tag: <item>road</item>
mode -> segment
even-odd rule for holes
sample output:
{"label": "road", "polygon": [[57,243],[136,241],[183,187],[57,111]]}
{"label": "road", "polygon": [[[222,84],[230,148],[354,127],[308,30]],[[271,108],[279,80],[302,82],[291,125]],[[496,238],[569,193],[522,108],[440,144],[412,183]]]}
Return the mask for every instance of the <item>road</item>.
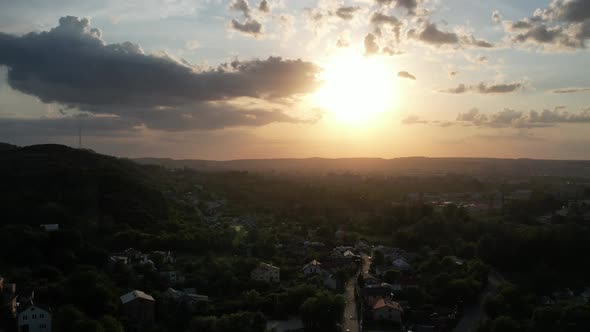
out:
{"label": "road", "polygon": [[484,302],[487,295],[498,292],[499,288],[505,281],[502,275],[493,269],[488,276],[488,284],[479,296],[478,303],[472,306],[465,308],[463,315],[461,319],[455,328],[453,332],[472,332],[476,330],[479,323],[481,321],[486,317],[484,305]]}
{"label": "road", "polygon": [[357,305],[355,299],[355,287],[359,272],[365,274],[369,266],[369,257],[364,254],[361,255],[362,261],[362,265],[357,273],[346,283],[345,290],[345,294],[346,304],[344,312],[343,327],[343,331],[357,332],[361,332],[359,317],[357,310]]}
{"label": "road", "polygon": [[343,331],[360,332],[360,327],[354,293],[355,293],[356,276],[347,282],[345,289],[345,293],[346,305],[344,312],[343,327]]}

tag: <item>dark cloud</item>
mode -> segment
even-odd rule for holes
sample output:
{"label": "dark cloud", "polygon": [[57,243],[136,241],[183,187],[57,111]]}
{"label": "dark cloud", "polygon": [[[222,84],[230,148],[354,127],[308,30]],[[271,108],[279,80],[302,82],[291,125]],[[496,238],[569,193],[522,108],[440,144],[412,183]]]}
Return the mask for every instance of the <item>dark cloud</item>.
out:
{"label": "dark cloud", "polygon": [[364,40],[365,52],[367,55],[371,55],[379,53],[380,49],[379,45],[377,43],[376,39],[377,39],[375,35],[371,33],[367,34]]}
{"label": "dark cloud", "polygon": [[235,30],[244,34],[253,36],[257,37],[263,33],[262,28],[262,24],[256,20],[254,19],[248,19],[243,23],[238,22],[237,20],[233,19],[231,22],[231,28]]}
{"label": "dark cloud", "polygon": [[571,88],[565,88],[553,90],[551,92],[558,94],[578,93],[581,92],[590,92],[590,87],[573,87]]}
{"label": "dark cloud", "polygon": [[435,23],[427,22],[419,30],[413,29],[408,32],[408,36],[419,40],[427,44],[436,46],[451,45],[470,47],[490,48],[494,46],[492,43],[484,40],[478,39],[471,35],[460,35],[454,32],[449,32],[440,30]]}
{"label": "dark cloud", "polygon": [[238,11],[242,13],[244,17],[249,18],[251,10],[249,4],[247,0],[234,0],[230,5],[230,9],[234,11]]}
{"label": "dark cloud", "polygon": [[268,13],[270,12],[270,8],[267,0],[262,0],[259,5],[259,11],[266,13]]}
{"label": "dark cloud", "polygon": [[405,78],[413,80],[416,80],[416,77],[408,72],[406,71],[401,71],[398,73],[398,77]]}
{"label": "dark cloud", "polygon": [[590,39],[590,2],[586,0],[553,0],[547,9],[543,10],[539,9],[530,17],[515,21],[504,21],[504,29],[509,35],[513,43],[518,44],[529,44],[536,45],[543,49],[556,50],[566,50],[585,49],[587,40]]}
{"label": "dark cloud", "polygon": [[353,18],[355,13],[361,8],[359,7],[355,7],[349,6],[347,7],[341,7],[336,10],[335,15],[344,20],[350,20]]}
{"label": "dark cloud", "polygon": [[136,119],[116,117],[64,117],[62,118],[38,118],[34,119],[14,118],[0,118],[0,130],[2,137],[16,137],[25,135],[44,136],[76,136],[80,127],[83,131],[83,135],[88,136],[124,136],[140,130],[141,122]]}
{"label": "dark cloud", "polygon": [[409,12],[407,13],[412,14],[412,15],[416,13],[416,9],[418,5],[418,1],[416,0],[374,0],[380,5],[389,5],[394,4],[396,8],[399,7],[404,8]]}
{"label": "dark cloud", "polygon": [[[17,36],[0,33],[0,64],[8,67],[7,81],[13,89],[36,97],[47,103],[57,103],[93,113],[135,118],[142,122],[149,122],[155,115],[167,115],[173,118],[193,118],[192,124],[198,128],[219,127],[219,124],[211,125],[205,122],[223,123],[224,119],[228,125],[237,125],[241,121],[247,125],[255,125],[271,119],[292,122],[288,117],[281,117],[275,111],[268,114],[241,112],[238,108],[227,103],[219,107],[219,103],[240,97],[249,97],[269,100],[289,97],[313,91],[317,86],[316,75],[319,69],[313,64],[299,60],[285,60],[278,57],[270,57],[264,60],[234,61],[214,68],[201,70],[166,56],[146,55],[139,46],[131,43],[105,44],[99,30],[90,28],[88,20],[74,17],[61,18],[59,26],[48,31]],[[157,127],[155,122],[149,126]]]}
{"label": "dark cloud", "polygon": [[484,82],[480,82],[480,83],[473,85],[468,86],[464,84],[460,84],[456,87],[443,90],[440,90],[440,92],[455,94],[460,94],[468,92],[474,92],[482,94],[498,94],[511,93],[516,91],[524,87],[524,84],[519,82],[511,83],[504,84],[504,83],[493,84],[489,84]]}
{"label": "dark cloud", "polygon": [[376,12],[372,15],[371,19],[371,23],[380,31],[381,27],[386,25],[392,27],[395,35],[398,42],[400,41],[400,36],[402,24],[395,16],[391,16]]}
{"label": "dark cloud", "polygon": [[590,123],[590,110],[581,110],[577,112],[568,112],[560,107],[550,110],[537,111],[533,110],[527,112],[506,108],[497,112],[489,113],[482,113],[476,107],[464,113],[459,113],[455,121],[428,121],[415,116],[410,116],[401,121],[404,124],[437,124],[442,127],[449,127],[455,125],[500,128],[538,128],[549,127],[564,124],[569,124],[576,123],[581,124]]}
{"label": "dark cloud", "polygon": [[535,111],[535,110],[524,112],[506,108],[498,112],[489,114],[481,114],[478,109],[473,109],[466,113],[460,113],[456,120],[460,122],[468,122],[477,126],[500,127],[528,128],[537,127],[544,127],[568,123],[590,123],[590,111],[584,110],[575,113],[571,113],[559,108],[552,110]]}
{"label": "dark cloud", "polygon": [[555,19],[564,21],[573,22],[582,22],[590,19],[590,2],[586,0],[554,0],[544,14]]}
{"label": "dark cloud", "polygon": [[452,32],[446,32],[442,31],[437,28],[436,24],[432,23],[427,23],[422,31],[417,34],[418,39],[426,43],[437,45],[450,44],[459,44],[459,38],[457,34]]}

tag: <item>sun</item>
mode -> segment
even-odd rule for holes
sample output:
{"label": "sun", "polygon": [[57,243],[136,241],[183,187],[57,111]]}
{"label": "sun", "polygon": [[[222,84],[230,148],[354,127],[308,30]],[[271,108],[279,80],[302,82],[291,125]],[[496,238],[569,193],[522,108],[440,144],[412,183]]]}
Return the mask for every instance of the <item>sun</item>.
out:
{"label": "sun", "polygon": [[378,114],[388,111],[393,107],[396,95],[395,76],[391,67],[380,57],[369,57],[350,51],[343,51],[332,57],[324,66],[320,78],[322,85],[313,96],[314,103],[321,108],[332,114],[335,118],[346,123],[359,124],[375,119]]}

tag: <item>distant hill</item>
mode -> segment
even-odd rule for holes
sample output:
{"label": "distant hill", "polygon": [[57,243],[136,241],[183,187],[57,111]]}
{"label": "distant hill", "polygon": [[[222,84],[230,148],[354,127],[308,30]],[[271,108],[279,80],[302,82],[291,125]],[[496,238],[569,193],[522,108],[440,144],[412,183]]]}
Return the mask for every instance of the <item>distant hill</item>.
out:
{"label": "distant hill", "polygon": [[170,168],[189,168],[201,171],[240,171],[263,172],[311,173],[336,173],[349,172],[365,174],[370,173],[378,173],[388,175],[436,175],[453,173],[480,176],[492,175],[497,176],[565,176],[590,177],[590,161],[535,160],[531,159],[458,158],[441,158],[410,157],[406,158],[387,159],[371,158],[353,158],[331,159],[318,158],[300,159],[263,159],[220,161],[196,160],[180,160],[153,158],[145,158],[135,159],[138,163],[158,165]]}
{"label": "distant hill", "polygon": [[0,151],[13,149],[18,148],[18,146],[0,142]]}
{"label": "distant hill", "polygon": [[146,225],[166,217],[166,205],[158,187],[159,168],[140,165],[131,161],[98,154],[88,150],[75,149],[60,145],[35,145],[26,147],[0,148],[0,200],[2,204],[2,223],[37,225],[49,223],[69,224],[82,223],[103,223],[125,224],[136,226]]}

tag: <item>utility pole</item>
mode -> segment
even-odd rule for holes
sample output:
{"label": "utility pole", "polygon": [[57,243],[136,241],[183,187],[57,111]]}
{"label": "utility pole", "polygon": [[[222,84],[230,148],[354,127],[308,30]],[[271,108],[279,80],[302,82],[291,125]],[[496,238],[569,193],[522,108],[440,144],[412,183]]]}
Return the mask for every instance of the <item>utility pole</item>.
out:
{"label": "utility pole", "polygon": [[81,149],[82,149],[82,130],[81,125],[79,122],[78,135],[78,148]]}

